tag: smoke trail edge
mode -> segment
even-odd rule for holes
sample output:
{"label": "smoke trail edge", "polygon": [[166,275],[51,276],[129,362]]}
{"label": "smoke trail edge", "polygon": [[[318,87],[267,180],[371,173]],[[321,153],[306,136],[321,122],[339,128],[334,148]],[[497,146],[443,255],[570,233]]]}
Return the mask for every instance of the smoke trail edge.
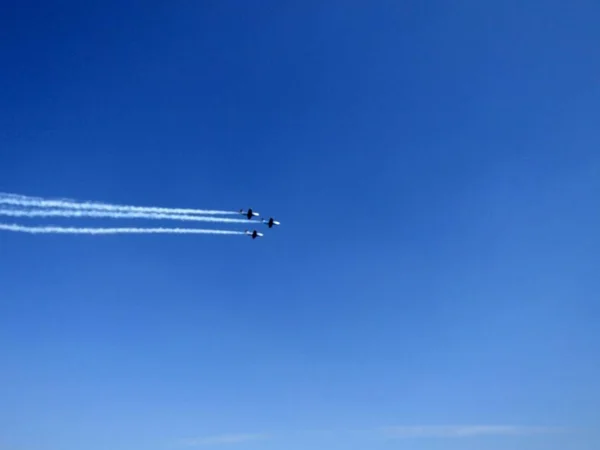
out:
{"label": "smoke trail edge", "polygon": [[136,234],[200,234],[223,235],[243,235],[246,233],[239,231],[186,228],[151,228],[129,227],[102,228],[88,227],[63,227],[50,225],[48,226],[26,226],[15,224],[0,223],[0,231],[6,231],[33,234],[74,234],[97,235]]}

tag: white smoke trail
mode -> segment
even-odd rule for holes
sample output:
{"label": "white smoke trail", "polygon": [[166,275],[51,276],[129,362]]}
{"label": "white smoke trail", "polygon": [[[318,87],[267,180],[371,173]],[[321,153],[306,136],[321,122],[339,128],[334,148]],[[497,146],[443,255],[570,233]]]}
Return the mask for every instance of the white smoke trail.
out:
{"label": "white smoke trail", "polygon": [[41,217],[90,218],[138,219],[166,220],[187,221],[221,223],[248,223],[247,219],[236,219],[217,217],[205,217],[196,215],[174,214],[139,212],[121,212],[113,211],[87,210],[55,209],[29,209],[25,210],[21,209],[4,209],[0,208],[0,215],[11,217],[26,217],[30,218]]}
{"label": "white smoke trail", "polygon": [[5,193],[0,193],[0,204],[10,205],[24,207],[51,208],[60,208],[76,210],[95,210],[119,212],[134,212],[147,213],[170,214],[195,215],[203,214],[206,215],[232,215],[237,213],[233,211],[211,210],[184,208],[148,207],[126,205],[118,205],[93,202],[78,202],[74,200],[52,200]]}
{"label": "white smoke trail", "polygon": [[219,230],[188,228],[98,228],[43,226],[23,226],[15,224],[8,224],[0,223],[0,231],[7,231],[34,234],[75,234],[98,235],[131,234],[202,234],[225,235],[242,235],[246,233],[239,231]]}

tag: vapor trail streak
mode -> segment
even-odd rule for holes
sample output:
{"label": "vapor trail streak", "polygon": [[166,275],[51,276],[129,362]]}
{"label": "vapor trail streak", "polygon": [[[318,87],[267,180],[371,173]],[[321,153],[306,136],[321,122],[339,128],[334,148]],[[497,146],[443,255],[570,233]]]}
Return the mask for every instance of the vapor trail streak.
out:
{"label": "vapor trail streak", "polygon": [[76,210],[95,210],[119,212],[135,212],[148,213],[171,214],[185,214],[192,215],[196,214],[213,215],[232,215],[237,213],[232,211],[212,210],[208,210],[184,208],[149,207],[126,205],[119,205],[91,202],[79,202],[72,200],[52,200],[18,195],[12,194],[0,193],[0,204],[27,207],[50,208],[60,208]]}
{"label": "vapor trail streak", "polygon": [[221,223],[248,223],[247,219],[236,219],[216,217],[206,217],[195,215],[158,213],[140,212],[123,212],[111,211],[89,210],[51,209],[17,210],[19,209],[0,209],[0,216],[17,217],[27,217],[31,218],[40,217],[93,218],[135,219],[167,220],[186,221]]}
{"label": "vapor trail streak", "polygon": [[7,231],[34,234],[75,234],[98,235],[131,234],[202,234],[225,235],[243,235],[244,233],[240,231],[217,230],[189,228],[90,228],[47,226],[23,226],[15,224],[6,224],[0,223],[0,231]]}

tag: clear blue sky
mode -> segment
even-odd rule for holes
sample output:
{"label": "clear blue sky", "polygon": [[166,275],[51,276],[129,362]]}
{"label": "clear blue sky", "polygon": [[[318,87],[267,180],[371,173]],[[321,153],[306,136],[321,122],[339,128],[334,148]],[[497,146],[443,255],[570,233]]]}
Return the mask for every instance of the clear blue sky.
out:
{"label": "clear blue sky", "polygon": [[[600,4],[596,1],[305,1],[299,2],[45,1],[7,0],[0,15],[0,192],[159,206],[238,209],[250,206],[284,223],[260,241],[237,236],[35,236],[0,233],[0,449],[6,450],[160,450],[185,448],[184,444],[245,450],[385,450],[409,448],[416,450],[597,450],[600,392],[600,83]],[[385,431],[382,426],[431,427],[511,425],[511,430],[467,428],[476,436],[452,438],[459,428]],[[530,426],[576,428],[566,433],[531,433]]]}

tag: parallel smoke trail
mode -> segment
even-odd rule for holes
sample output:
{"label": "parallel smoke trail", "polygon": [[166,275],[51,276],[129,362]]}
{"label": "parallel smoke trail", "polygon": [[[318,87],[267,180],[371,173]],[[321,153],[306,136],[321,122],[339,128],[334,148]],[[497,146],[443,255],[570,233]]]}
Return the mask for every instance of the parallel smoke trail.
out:
{"label": "parallel smoke trail", "polygon": [[244,233],[239,231],[217,230],[189,228],[88,228],[68,227],[46,226],[23,226],[15,224],[6,224],[0,223],[0,231],[8,231],[33,234],[85,234],[89,235],[130,234],[202,234],[225,235],[243,235]]}
{"label": "parallel smoke trail", "polygon": [[[139,212],[119,212],[111,211],[89,210],[53,209],[20,210],[16,209],[0,209],[0,215],[12,217],[27,217],[31,218],[38,217],[55,217],[78,218],[86,217],[91,218],[137,219],[168,220],[205,222],[218,223],[248,223],[247,219],[237,219],[214,217],[205,217],[196,215],[174,214]],[[3,199],[0,199],[1,204]]]}
{"label": "parallel smoke trail", "polygon": [[213,215],[232,215],[238,213],[231,211],[207,210],[184,208],[146,207],[127,205],[119,205],[91,202],[79,202],[72,200],[50,200],[34,197],[30,197],[12,194],[0,193],[0,204],[27,207],[50,208],[60,208],[76,210],[95,210],[119,212],[135,212],[146,213],[196,215],[198,214]]}

